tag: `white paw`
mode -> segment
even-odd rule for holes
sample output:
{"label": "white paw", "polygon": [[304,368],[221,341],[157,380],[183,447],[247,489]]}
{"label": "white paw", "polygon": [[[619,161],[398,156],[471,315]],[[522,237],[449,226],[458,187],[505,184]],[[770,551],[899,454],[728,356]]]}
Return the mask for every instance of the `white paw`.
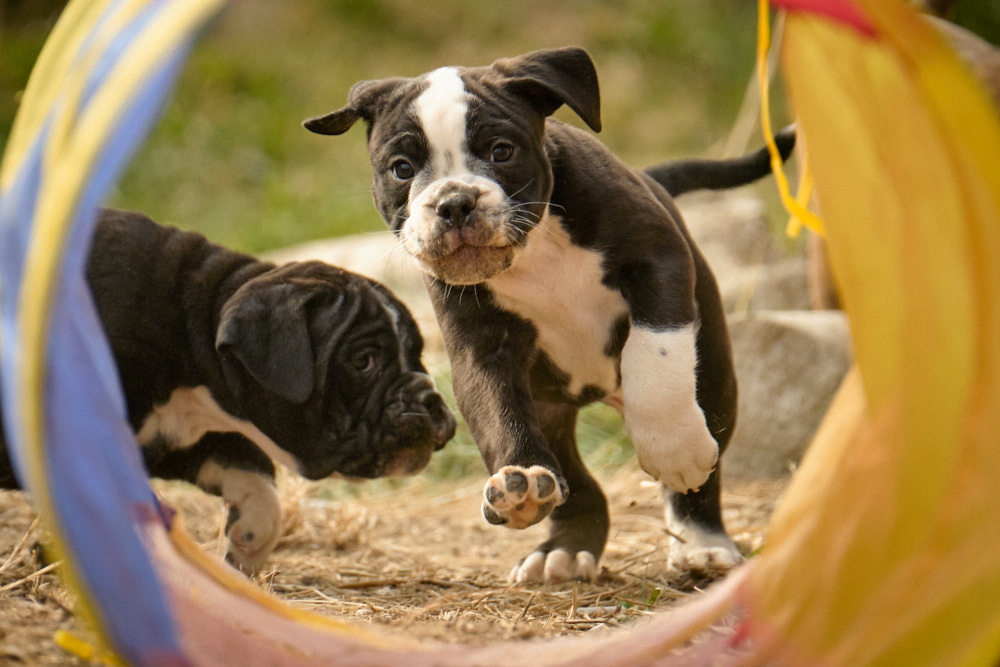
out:
{"label": "white paw", "polygon": [[516,583],[536,582],[555,583],[576,580],[591,581],[597,577],[597,562],[593,554],[587,551],[581,551],[573,555],[562,549],[556,549],[547,554],[537,551],[531,554],[515,567],[510,574],[509,581]]}
{"label": "white paw", "polygon": [[699,488],[707,479],[718,460],[718,446],[708,429],[704,415],[696,401],[696,382],[695,327],[691,325],[674,330],[657,331],[634,326],[622,351],[622,396],[626,426],[629,432],[641,467],[672,490],[680,493]]}
{"label": "white paw", "polygon": [[253,575],[262,571],[266,561],[280,539],[282,524],[282,510],[276,489],[270,485],[265,485],[255,492],[244,497],[241,501],[228,503],[227,534],[229,541],[226,559],[235,567],[246,574]]}
{"label": "white paw", "polygon": [[746,560],[726,533],[707,530],[677,517],[668,502],[665,511],[666,524],[668,531],[679,539],[671,540],[668,563],[674,569],[690,572],[717,574],[727,571]]}
{"label": "white paw", "polygon": [[487,480],[484,490],[484,498],[482,508],[484,516],[491,524],[520,529],[536,524],[548,516],[555,507],[565,502],[568,492],[565,481],[557,477],[550,471],[542,466],[537,465],[526,468],[510,465],[502,468]]}
{"label": "white paw", "polygon": [[671,547],[668,563],[672,568],[682,571],[701,573],[723,573],[733,568],[746,560],[733,544],[711,547],[709,546],[675,542]]}
{"label": "white paw", "polygon": [[688,419],[686,424],[676,421],[659,429],[633,427],[630,433],[639,464],[649,474],[672,490],[681,493],[700,488],[714,469],[718,459],[718,445],[707,429],[701,412],[695,406],[697,422],[693,419]]}
{"label": "white paw", "polygon": [[226,560],[245,574],[252,575],[262,571],[264,564],[281,537],[283,515],[280,500],[272,478],[266,474],[222,467],[210,459],[199,471],[196,482],[202,489],[220,494],[227,507],[226,533],[229,541]]}

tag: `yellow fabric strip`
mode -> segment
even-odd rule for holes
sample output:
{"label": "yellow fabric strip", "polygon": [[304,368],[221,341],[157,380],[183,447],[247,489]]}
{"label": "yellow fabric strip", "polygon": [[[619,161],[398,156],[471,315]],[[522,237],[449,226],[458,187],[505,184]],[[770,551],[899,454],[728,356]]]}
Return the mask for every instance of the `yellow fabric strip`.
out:
{"label": "yellow fabric strip", "polygon": [[767,71],[767,56],[770,46],[769,0],[758,0],[758,28],[757,69],[761,98],[761,127],[769,153],[772,169],[783,205],[793,216],[786,227],[790,235],[796,236],[804,223],[819,234],[824,234],[823,223],[817,215],[807,209],[805,205],[811,195],[809,186],[801,188],[798,198],[792,197],[783,167],[783,162],[775,142],[773,130],[770,119],[769,90]]}
{"label": "yellow fabric strip", "polygon": [[45,151],[43,175],[19,299],[19,315],[22,356],[19,383],[22,388],[21,419],[35,505],[50,532],[53,552],[65,559],[64,574],[68,584],[78,592],[83,613],[102,625],[59,530],[59,521],[49,493],[45,449],[45,380],[47,372],[47,342],[55,286],[60,275],[69,229],[83,189],[101,151],[133,95],[176,45],[187,40],[220,6],[223,0],[194,0],[172,3],[133,41],[84,110],[79,107],[81,88],[97,61],[96,53],[112,39],[115,31],[151,0],[136,0],[125,5],[113,21],[104,25],[92,44],[93,50],[81,59],[76,52],[90,34],[107,3],[103,0],[71,2],[52,36],[41,64],[43,75],[32,75],[19,116],[17,142],[4,166],[5,179],[14,179],[24,150],[35,141],[44,116],[56,108],[57,117]]}

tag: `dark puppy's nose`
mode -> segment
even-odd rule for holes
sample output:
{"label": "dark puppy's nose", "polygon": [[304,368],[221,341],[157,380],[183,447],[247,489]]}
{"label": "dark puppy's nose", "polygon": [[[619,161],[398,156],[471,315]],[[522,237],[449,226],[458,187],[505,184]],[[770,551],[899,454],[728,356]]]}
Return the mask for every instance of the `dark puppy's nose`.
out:
{"label": "dark puppy's nose", "polygon": [[469,217],[475,207],[476,201],[472,195],[462,192],[456,192],[450,194],[437,204],[436,209],[437,214],[444,222],[447,227],[457,228],[462,226]]}

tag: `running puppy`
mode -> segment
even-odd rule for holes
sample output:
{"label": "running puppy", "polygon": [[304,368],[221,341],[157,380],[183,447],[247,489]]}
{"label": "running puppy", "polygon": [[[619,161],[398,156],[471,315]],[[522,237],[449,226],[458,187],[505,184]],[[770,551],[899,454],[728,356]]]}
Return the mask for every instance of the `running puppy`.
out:
{"label": "running puppy", "polygon": [[[592,579],[607,539],[609,522],[606,498],[578,455],[574,432],[579,408],[600,399],[621,410],[641,466],[665,486],[667,525],[683,542],[677,542],[671,559],[680,567],[694,569],[728,568],[743,559],[721,523],[718,457],[730,439],[736,419],[737,391],[727,329],[714,276],[690,237],[670,194],[651,176],[628,167],[590,134],[548,117],[566,103],[596,132],[601,127],[598,79],[590,57],[578,47],[537,51],[479,68],[445,67],[416,78],[363,81],[351,88],[347,107],[304,121],[307,130],[337,136],[362,119],[367,125],[376,206],[405,249],[421,264],[451,360],[456,397],[491,475],[484,489],[483,514],[490,523],[521,529],[551,517],[550,538],[513,568],[513,581]],[[681,164],[654,169],[654,176],[683,190],[712,185],[713,174],[733,173],[728,164]],[[744,166],[746,183],[770,172],[760,154]]]}

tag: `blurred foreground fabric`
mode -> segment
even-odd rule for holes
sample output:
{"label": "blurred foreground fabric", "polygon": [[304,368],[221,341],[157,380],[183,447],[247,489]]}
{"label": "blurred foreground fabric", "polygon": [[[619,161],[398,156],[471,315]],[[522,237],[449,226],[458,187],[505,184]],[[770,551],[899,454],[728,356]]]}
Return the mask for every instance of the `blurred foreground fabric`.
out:
{"label": "blurred foreground fabric", "polygon": [[[4,157],[0,189],[3,410],[16,465],[64,561],[63,571],[113,652],[131,664],[199,664],[374,665],[406,659],[411,665],[586,664],[995,665],[1000,654],[1000,316],[1000,120],[986,93],[933,29],[900,0],[783,0],[773,3],[787,12],[780,64],[815,181],[815,195],[858,359],[776,514],[765,550],[708,593],[632,629],[607,635],[476,647],[420,644],[306,613],[283,605],[197,551],[150,492],[127,424],[112,361],[82,275],[97,207],[152,123],[197,31],[221,5],[221,0],[73,0],[39,60]],[[677,650],[699,631],[724,618],[735,624],[735,633]]]}

